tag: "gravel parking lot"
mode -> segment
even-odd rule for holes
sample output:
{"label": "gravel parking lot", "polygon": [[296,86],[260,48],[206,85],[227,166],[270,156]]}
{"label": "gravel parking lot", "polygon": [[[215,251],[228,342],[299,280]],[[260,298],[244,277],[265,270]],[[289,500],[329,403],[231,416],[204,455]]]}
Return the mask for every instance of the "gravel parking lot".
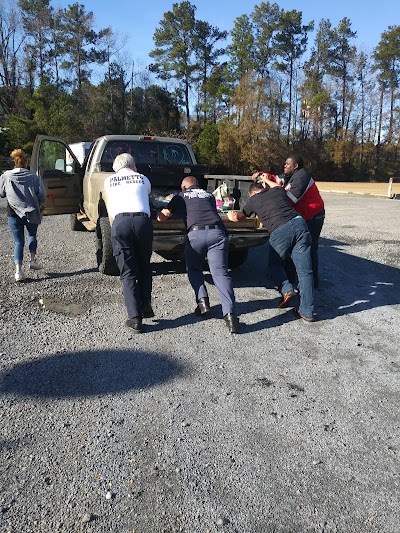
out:
{"label": "gravel parking lot", "polygon": [[22,533],[84,532],[93,533],[223,532],[251,533],[286,532],[395,533],[400,531],[399,342],[400,320],[400,200],[323,192],[327,213],[320,249],[322,284],[315,297],[319,321],[310,325],[294,319],[290,310],[277,310],[279,298],[266,275],[266,246],[252,249],[245,264],[233,273],[242,329],[240,335],[228,336],[215,290],[210,279],[211,318],[203,321],[193,316],[194,300],[183,268],[153,255],[155,319],[146,320],[146,333],[134,336],[124,325],[125,313],[119,278],[102,276],[95,270],[95,234],[70,231],[68,216],[46,217],[39,230],[40,256],[45,270],[29,274],[30,280],[17,285],[13,280],[12,237],[6,225],[5,201],[0,201],[1,246],[0,267],[0,352],[2,363],[0,382],[1,433],[0,440],[0,532]]}

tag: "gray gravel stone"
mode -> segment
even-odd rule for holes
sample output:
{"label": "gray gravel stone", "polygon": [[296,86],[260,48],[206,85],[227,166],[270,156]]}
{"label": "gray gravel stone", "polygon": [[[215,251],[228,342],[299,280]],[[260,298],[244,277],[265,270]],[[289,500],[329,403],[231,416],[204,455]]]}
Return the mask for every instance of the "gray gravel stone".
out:
{"label": "gray gravel stone", "polygon": [[[248,533],[322,531],[372,533],[397,531],[400,520],[398,485],[400,439],[398,333],[400,329],[400,201],[325,193],[327,216],[321,240],[321,288],[316,293],[316,308],[320,321],[309,325],[293,319],[290,310],[277,310],[279,298],[266,274],[267,247],[252,249],[245,264],[233,273],[242,331],[238,336],[229,336],[221,316],[218,294],[207,273],[212,308],[209,320],[198,320],[193,314],[195,301],[185,273],[153,254],[155,318],[145,321],[146,333],[133,337],[125,327],[126,314],[119,277],[104,277],[95,270],[95,234],[70,231],[68,216],[46,217],[39,229],[39,255],[45,269],[28,274],[29,279],[20,285],[13,281],[13,242],[6,224],[5,202],[0,200],[0,348],[2,367],[0,377],[0,407],[3,419],[0,446],[1,482],[0,486],[1,530],[46,533],[92,531],[96,533],[154,533],[160,531]],[[107,490],[118,497],[106,501]]]}

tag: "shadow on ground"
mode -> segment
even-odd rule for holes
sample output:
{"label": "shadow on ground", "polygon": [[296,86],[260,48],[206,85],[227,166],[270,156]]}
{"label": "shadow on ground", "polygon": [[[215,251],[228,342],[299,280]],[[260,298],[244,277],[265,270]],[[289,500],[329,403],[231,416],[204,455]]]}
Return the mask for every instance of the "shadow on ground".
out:
{"label": "shadow on ground", "polygon": [[347,243],[329,239],[320,239],[320,260],[323,277],[320,290],[316,292],[316,303],[324,304],[320,312],[321,318],[329,319],[338,316],[346,315],[385,306],[400,305],[400,269],[393,266],[380,263],[346,253]]}
{"label": "shadow on ground", "polygon": [[69,277],[91,273],[98,272],[98,268],[91,268],[89,269],[84,269],[76,271],[60,272],[52,272],[46,271],[46,276],[49,278],[60,278]]}
{"label": "shadow on ground", "polygon": [[[346,315],[384,306],[400,305],[400,269],[394,266],[384,264],[364,258],[346,253],[350,245],[345,242],[329,239],[321,238],[319,250],[321,282],[320,289],[315,292],[315,298],[316,310],[320,320],[329,319],[339,316]],[[268,259],[267,244],[250,250],[249,258],[240,268],[232,272],[233,283],[235,288],[248,287],[272,289],[274,285],[268,274]],[[269,293],[265,292],[266,301],[260,300],[258,290],[256,299],[238,303],[238,310],[241,315],[254,312],[260,309],[277,307],[281,297],[278,292],[274,292],[276,298],[271,299]],[[277,319],[272,323],[268,320],[268,327],[288,321],[291,314],[284,318],[282,312],[277,309]],[[207,282],[212,283],[211,276],[206,275]]]}
{"label": "shadow on ground", "polygon": [[0,393],[7,394],[15,394],[21,396],[67,398],[113,394],[135,389],[149,388],[161,383],[167,382],[188,371],[186,367],[177,361],[165,356],[150,352],[122,350],[103,350],[99,351],[70,352],[54,355],[18,364],[0,375]]}

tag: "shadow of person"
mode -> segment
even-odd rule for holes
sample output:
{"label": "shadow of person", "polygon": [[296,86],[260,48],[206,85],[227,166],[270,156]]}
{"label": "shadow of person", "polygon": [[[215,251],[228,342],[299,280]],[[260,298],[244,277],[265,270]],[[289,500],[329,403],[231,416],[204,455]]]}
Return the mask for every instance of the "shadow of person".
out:
{"label": "shadow of person", "polygon": [[267,288],[271,283],[268,272],[268,252],[269,246],[268,242],[258,246],[250,248],[248,256],[245,262],[237,268],[231,270],[231,274],[234,286],[234,288],[245,287],[257,287],[262,286]]}
{"label": "shadow of person", "polygon": [[283,314],[280,310],[278,315],[271,318],[265,319],[253,324],[249,324],[240,320],[240,332],[241,334],[264,330],[267,329],[275,328],[292,321],[297,320],[296,318],[290,309],[286,309]]}
{"label": "shadow of person", "polygon": [[[316,311],[320,320],[329,319],[378,307],[396,305],[400,304],[400,268],[367,259],[346,252],[350,245],[344,242],[336,240],[321,238],[319,246],[320,290],[315,291],[315,299]],[[247,261],[238,269],[232,272],[234,288],[249,287],[256,289],[273,289],[274,285],[268,273],[268,244],[251,249]],[[240,313],[250,313],[259,309],[276,307],[280,297],[279,293],[274,290],[271,294],[276,294],[276,298],[269,298],[269,294],[265,291],[265,305],[260,298],[260,291],[256,290],[258,299],[254,301],[242,302],[240,306]],[[212,282],[211,277],[206,280]],[[398,245],[397,240],[394,245]]]}
{"label": "shadow of person", "polygon": [[194,312],[195,306],[193,303],[193,311],[175,318],[163,318],[155,317],[152,323],[146,322],[144,326],[145,328],[145,332],[152,332],[161,331],[167,329],[173,329],[198,323],[203,323],[208,320],[213,319],[221,319],[221,323],[223,323],[223,319],[221,305],[215,302],[215,305],[211,304],[211,311],[205,316],[196,316]]}
{"label": "shadow of person", "polygon": [[[315,309],[319,321],[383,306],[400,305],[400,269],[390,265],[383,264],[345,252],[351,246],[343,241],[321,238],[319,248],[320,279],[320,290],[315,291]],[[251,288],[255,298],[250,300],[237,302],[238,315],[242,317],[246,314],[254,313],[262,309],[276,309],[281,297],[268,273],[268,243],[250,249],[248,258],[243,265],[231,272],[234,289]],[[247,327],[243,326],[243,332],[272,327],[296,319],[290,309],[285,313],[277,309],[276,317]],[[192,319],[188,315],[175,320],[159,322],[155,329],[163,329],[167,327],[176,327],[190,323]],[[164,263],[157,263],[156,270],[160,273],[176,272],[176,263]],[[214,284],[210,273],[205,270],[205,280],[210,286]],[[212,314],[215,319],[219,313],[215,310]],[[298,305],[297,298],[293,305]]]}
{"label": "shadow of person", "polygon": [[46,271],[45,273],[47,278],[58,278],[71,277],[85,274],[90,273],[98,272],[98,268],[92,268],[88,269],[84,269],[75,271],[61,272],[52,272]]}
{"label": "shadow of person", "polygon": [[400,269],[390,265],[381,263],[347,253],[348,243],[324,238],[320,240],[319,254],[321,271],[328,274],[322,277],[321,290],[316,291],[316,301],[321,319],[329,319],[339,316],[346,315],[384,306],[391,306],[400,304]]}
{"label": "shadow of person", "polygon": [[180,261],[174,261],[165,260],[158,262],[152,262],[151,264],[153,276],[157,276],[171,274],[182,274],[186,273],[186,266],[184,262]]}
{"label": "shadow of person", "polygon": [[71,352],[52,355],[18,364],[0,374],[0,393],[32,397],[64,398],[87,397],[112,394],[135,389],[149,388],[158,384],[166,382],[188,371],[186,367],[179,362],[166,356],[150,352],[123,350],[102,350],[96,351]]}

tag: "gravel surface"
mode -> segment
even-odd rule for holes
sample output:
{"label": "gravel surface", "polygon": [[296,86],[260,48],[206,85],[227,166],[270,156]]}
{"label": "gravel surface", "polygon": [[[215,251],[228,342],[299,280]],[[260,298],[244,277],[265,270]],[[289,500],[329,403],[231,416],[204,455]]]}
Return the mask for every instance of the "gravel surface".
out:
{"label": "gravel surface", "polygon": [[204,321],[193,316],[194,298],[184,271],[178,264],[166,262],[154,254],[154,319],[146,320],[146,333],[137,336],[124,327],[126,316],[119,278],[102,276],[95,270],[95,234],[70,231],[68,216],[46,217],[39,231],[39,254],[45,270],[30,273],[27,282],[18,284],[13,281],[12,237],[6,225],[5,202],[0,202],[1,246],[0,405],[2,416],[0,444],[0,531],[21,533],[86,532],[98,533],[219,532],[256,533],[279,532],[399,532],[400,519],[399,485],[400,423],[399,409],[400,253],[400,202],[396,200],[325,193],[327,216],[320,249],[322,282],[315,299],[320,320],[312,325],[292,318],[291,310],[277,310],[279,298],[266,275],[266,246],[252,249],[247,262],[233,274],[241,321],[241,335],[228,336],[214,286],[210,283],[211,318]]}

